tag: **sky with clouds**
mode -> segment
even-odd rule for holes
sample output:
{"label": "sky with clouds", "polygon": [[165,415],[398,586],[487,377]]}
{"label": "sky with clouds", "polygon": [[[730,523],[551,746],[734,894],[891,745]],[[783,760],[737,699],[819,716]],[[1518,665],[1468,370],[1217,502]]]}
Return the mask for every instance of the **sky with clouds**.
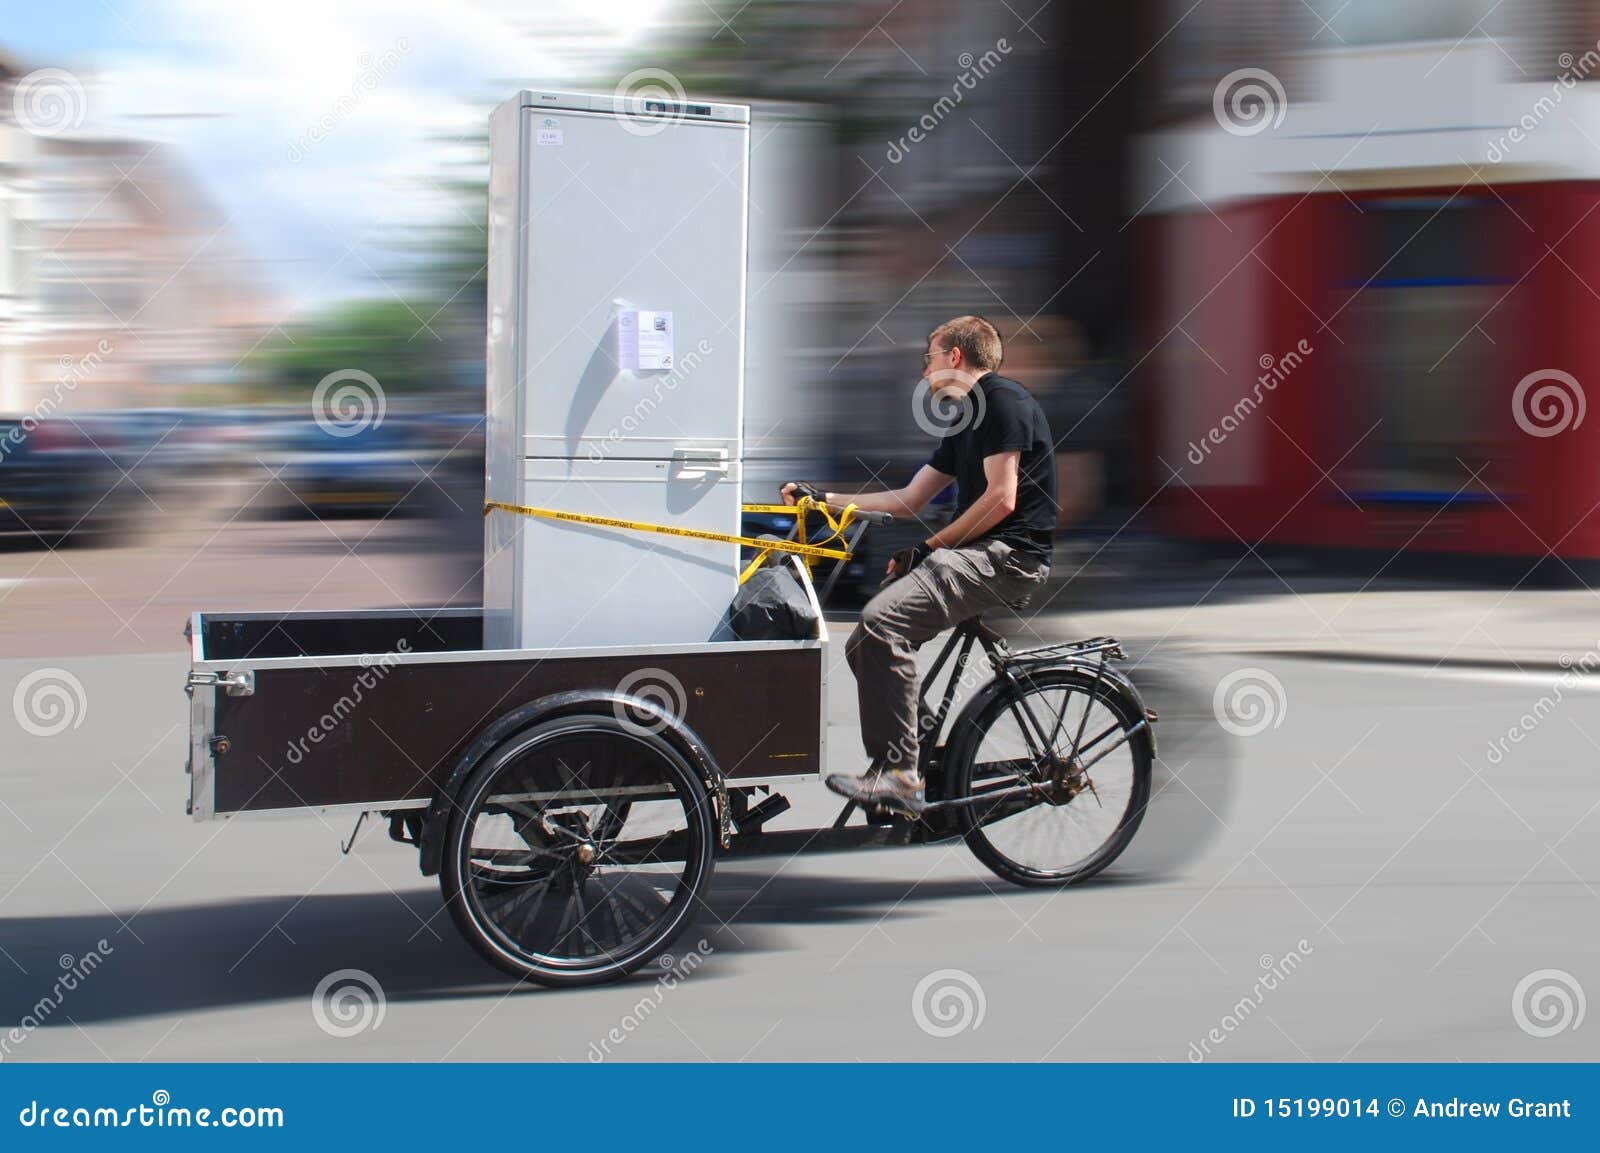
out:
{"label": "sky with clouds", "polygon": [[259,260],[274,289],[291,301],[309,303],[382,289],[375,277],[396,261],[394,243],[407,230],[457,211],[435,184],[449,160],[471,154],[450,140],[482,130],[489,107],[519,87],[573,84],[627,70],[620,63],[643,44],[669,4],[662,0],[136,0],[0,0],[0,49],[27,69],[65,68],[86,88],[82,133],[164,141],[211,199],[247,256]]}

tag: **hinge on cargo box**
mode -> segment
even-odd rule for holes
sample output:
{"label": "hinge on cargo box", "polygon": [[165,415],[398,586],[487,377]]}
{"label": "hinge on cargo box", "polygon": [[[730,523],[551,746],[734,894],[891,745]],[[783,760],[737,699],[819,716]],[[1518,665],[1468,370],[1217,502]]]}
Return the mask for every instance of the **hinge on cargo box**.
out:
{"label": "hinge on cargo box", "polygon": [[251,669],[239,672],[223,674],[212,672],[189,672],[184,690],[192,696],[194,687],[207,686],[223,687],[229,696],[240,697],[254,695],[254,674]]}
{"label": "hinge on cargo box", "polygon": [[729,470],[728,451],[724,448],[697,449],[693,448],[678,448],[673,451],[671,459],[676,479],[702,479],[709,474],[727,474]]}

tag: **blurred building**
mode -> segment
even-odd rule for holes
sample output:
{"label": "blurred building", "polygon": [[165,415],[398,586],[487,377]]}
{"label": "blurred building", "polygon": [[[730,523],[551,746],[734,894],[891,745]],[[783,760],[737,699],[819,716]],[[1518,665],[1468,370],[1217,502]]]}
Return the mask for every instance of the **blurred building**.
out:
{"label": "blurred building", "polygon": [[[1127,6],[1065,2],[1041,8],[936,0],[900,6],[880,0],[842,0],[832,3],[755,0],[726,28],[692,4],[682,5],[679,36],[639,60],[668,68],[690,92],[758,103],[775,99],[805,106],[830,123],[828,146],[809,175],[811,215],[792,236],[814,282],[828,287],[811,298],[805,325],[821,343],[805,351],[804,404],[827,415],[828,480],[898,482],[926,458],[933,439],[914,416],[927,332],[949,317],[972,311],[992,318],[1015,346],[1042,345],[1051,314],[1074,317],[1099,351],[1115,350],[1126,336],[1125,183],[1124,150],[1132,129],[1128,102],[1101,100],[1133,62],[1133,13]],[[753,135],[756,173],[769,140],[757,118]],[[761,196],[752,185],[752,232],[763,227]]]}
{"label": "blurred building", "polygon": [[[932,325],[958,312],[980,311],[1001,325],[1019,375],[1053,397],[1052,421],[1064,451],[1091,454],[1115,525],[1138,513],[1170,535],[1223,544],[1509,556],[1600,556],[1587,462],[1600,447],[1600,422],[1583,422],[1581,383],[1594,359],[1588,309],[1600,303],[1600,214],[1588,215],[1600,186],[1600,2],[1580,0],[1158,0],[1122,5],[1063,0],[1032,13],[1015,4],[755,1],[727,25],[685,3],[678,46],[654,44],[647,62],[670,68],[691,92],[804,102],[832,120],[815,221],[798,239],[834,287],[813,300],[821,344],[806,357],[805,398],[830,414],[831,477],[898,479],[924,455],[928,439],[910,418],[922,342]],[[1566,390],[1571,417],[1559,436],[1539,421]]]}
{"label": "blurred building", "polygon": [[1183,3],[1152,5],[1145,15],[1178,22],[1160,49],[1161,74],[1143,102],[1133,204],[1140,205],[1136,360],[1143,415],[1145,488],[1166,532],[1204,542],[1349,550],[1384,558],[1402,552],[1517,558],[1519,572],[1552,552],[1561,561],[1600,558],[1600,498],[1592,462],[1600,451],[1600,422],[1584,419],[1600,343],[1600,99],[1600,4],[1564,0],[1306,3],[1295,0],[1236,0],[1183,14]]}
{"label": "blurred building", "polygon": [[0,55],[0,415],[54,411],[68,394],[75,410],[221,403],[232,399],[241,359],[271,324],[272,302],[236,248],[224,220],[161,144],[42,131],[20,119],[14,92],[30,72],[15,61]]}

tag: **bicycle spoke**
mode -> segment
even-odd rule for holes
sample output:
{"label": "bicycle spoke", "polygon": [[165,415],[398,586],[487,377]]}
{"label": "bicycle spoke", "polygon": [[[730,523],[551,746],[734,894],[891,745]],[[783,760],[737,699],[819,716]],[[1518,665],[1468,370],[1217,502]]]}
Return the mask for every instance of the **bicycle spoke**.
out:
{"label": "bicycle spoke", "polygon": [[475,790],[461,854],[462,897],[476,909],[470,928],[480,928],[497,951],[561,973],[604,972],[618,965],[636,966],[663,937],[664,927],[684,919],[696,877],[704,877],[710,850],[709,800],[691,769],[630,734],[576,727],[547,750],[507,760]]}
{"label": "bicycle spoke", "polygon": [[[966,796],[976,799],[965,819],[984,850],[1007,867],[1033,878],[1069,877],[1103,856],[1105,847],[1116,842],[1131,809],[1140,772],[1149,773],[1141,761],[1142,749],[1130,741],[1132,721],[1114,711],[1100,695],[1102,682],[1051,676],[1049,672],[1025,678],[996,706],[964,773]],[[1070,726],[1076,731],[1074,749],[1063,750],[1057,745]],[[1091,773],[1080,758],[1091,750],[1096,753]],[[1048,733],[1050,743],[1041,749],[1037,739]],[[1022,785],[1036,786],[1030,791],[1020,791]]]}
{"label": "bicycle spoke", "polygon": [[518,937],[525,941],[530,938],[535,926],[539,924],[539,918],[549,896],[555,886],[555,879],[553,876],[546,879],[545,883],[538,887],[536,899],[527,907],[520,920],[517,931]]}

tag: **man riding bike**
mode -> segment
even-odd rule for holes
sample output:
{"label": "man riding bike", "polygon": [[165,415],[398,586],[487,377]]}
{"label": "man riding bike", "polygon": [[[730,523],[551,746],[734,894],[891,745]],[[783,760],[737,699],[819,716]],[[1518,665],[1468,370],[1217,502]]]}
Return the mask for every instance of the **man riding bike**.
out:
{"label": "man riding bike", "polygon": [[885,582],[867,604],[846,646],[846,658],[857,680],[863,741],[870,764],[864,776],[829,775],[827,787],[866,807],[891,809],[915,818],[926,801],[918,757],[917,703],[920,678],[915,655],[922,644],[962,621],[997,607],[1021,608],[1048,577],[1057,512],[1054,445],[1042,407],[1019,382],[997,375],[1004,349],[996,327],[978,316],[961,316],[931,332],[924,358],[923,382],[939,404],[957,408],[930,459],[902,489],[873,493],[824,493],[802,482],[785,483],[780,493],[787,504],[804,495],[831,504],[913,518],[954,479],[958,488],[955,519],[919,544],[897,551],[887,565]]}

